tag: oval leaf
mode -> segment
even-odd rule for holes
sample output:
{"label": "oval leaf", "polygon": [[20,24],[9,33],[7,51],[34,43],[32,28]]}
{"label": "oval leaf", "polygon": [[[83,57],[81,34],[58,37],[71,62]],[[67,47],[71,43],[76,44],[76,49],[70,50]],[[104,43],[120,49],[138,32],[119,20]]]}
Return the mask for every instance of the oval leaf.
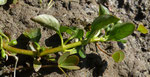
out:
{"label": "oval leaf", "polygon": [[7,2],[7,0],[0,0],[0,5],[5,5]]}
{"label": "oval leaf", "polygon": [[78,52],[81,58],[86,58],[86,54],[80,49],[79,52]]}
{"label": "oval leaf", "polygon": [[60,25],[57,19],[51,15],[43,14],[40,15],[32,18],[31,19],[36,22],[37,22],[43,26],[53,29],[58,32],[59,32],[60,26]]}
{"label": "oval leaf", "polygon": [[60,64],[64,61],[66,60],[64,59],[68,59],[67,58],[70,54],[71,53],[67,52],[63,54],[63,56],[62,54],[58,60],[58,64]]}
{"label": "oval leaf", "polygon": [[147,30],[141,22],[138,26],[137,30],[142,33],[144,34],[148,33],[148,28]]}
{"label": "oval leaf", "polygon": [[60,67],[72,70],[80,69],[80,67],[76,66],[79,62],[79,57],[75,55],[71,55],[73,56],[66,57],[68,58],[66,59],[59,65]]}
{"label": "oval leaf", "polygon": [[79,57],[75,55],[71,55],[73,56],[66,57],[68,58],[64,60],[60,65],[61,66],[68,66],[77,65],[79,62]]}
{"label": "oval leaf", "polygon": [[109,24],[117,22],[119,19],[117,17],[110,15],[102,15],[98,17],[93,21],[91,28],[91,31],[88,37],[88,39],[90,39],[96,35],[94,34],[98,34],[96,33],[101,29],[105,27]]}
{"label": "oval leaf", "polygon": [[133,33],[133,32],[135,28],[134,24],[130,23],[121,23],[114,25],[112,29],[109,34],[108,40],[116,40],[116,41],[124,38],[128,36]]}
{"label": "oval leaf", "polygon": [[101,4],[100,3],[99,10],[99,16],[102,15],[106,14],[110,14],[108,9],[104,6]]}
{"label": "oval leaf", "polygon": [[4,58],[6,57],[6,53],[4,49],[1,49],[1,57]]}
{"label": "oval leaf", "polygon": [[118,51],[116,52],[112,55],[112,59],[113,58],[115,62],[121,62],[124,58],[125,56],[123,52],[122,51]]}

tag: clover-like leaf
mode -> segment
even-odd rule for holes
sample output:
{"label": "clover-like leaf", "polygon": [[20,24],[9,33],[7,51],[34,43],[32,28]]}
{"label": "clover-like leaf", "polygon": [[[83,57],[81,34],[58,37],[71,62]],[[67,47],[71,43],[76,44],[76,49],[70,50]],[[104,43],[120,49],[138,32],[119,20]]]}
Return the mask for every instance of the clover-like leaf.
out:
{"label": "clover-like leaf", "polygon": [[33,67],[36,72],[39,71],[42,66],[41,62],[37,60],[34,60],[33,65]]}
{"label": "clover-like leaf", "polygon": [[40,28],[37,28],[33,29],[28,29],[24,32],[23,33],[24,35],[30,39],[31,39],[31,41],[35,42],[39,42],[39,41],[41,37],[41,32]]}
{"label": "clover-like leaf", "polygon": [[148,32],[148,29],[144,27],[144,26],[141,22],[138,26],[137,30],[142,33],[145,34],[149,33]]}
{"label": "clover-like leaf", "polygon": [[68,57],[60,64],[59,65],[59,66],[66,69],[73,70],[80,69],[80,67],[76,66],[79,62],[79,60],[78,56],[74,55]]}
{"label": "clover-like leaf", "polygon": [[40,14],[42,15],[39,15],[35,17],[34,17],[30,19],[42,25],[43,26],[48,27],[46,28],[50,28],[58,32],[60,31],[60,24],[56,18],[51,15],[44,14]]}
{"label": "clover-like leaf", "polygon": [[104,6],[101,4],[100,3],[99,10],[99,17],[101,15],[110,14],[108,9]]}
{"label": "clover-like leaf", "polygon": [[112,29],[109,33],[108,36],[109,34],[108,39],[108,40],[112,40],[116,41],[124,38],[128,36],[133,33],[133,32],[135,28],[134,24],[130,23],[120,23],[115,25],[114,25]]}
{"label": "clover-like leaf", "polygon": [[125,55],[124,55],[123,51],[117,51],[112,55],[112,59],[113,58],[115,62],[120,62],[124,59]]}
{"label": "clover-like leaf", "polygon": [[7,0],[0,0],[0,5],[5,5],[7,2]]}

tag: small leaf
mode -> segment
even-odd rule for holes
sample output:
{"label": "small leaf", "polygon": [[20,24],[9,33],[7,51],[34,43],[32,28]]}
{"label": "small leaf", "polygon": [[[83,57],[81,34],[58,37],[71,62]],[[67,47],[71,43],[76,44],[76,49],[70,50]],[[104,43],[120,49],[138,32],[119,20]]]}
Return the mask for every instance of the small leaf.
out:
{"label": "small leaf", "polygon": [[138,26],[137,30],[142,33],[145,34],[149,33],[148,32],[148,29],[144,27],[144,26],[141,22]]}
{"label": "small leaf", "polygon": [[36,41],[35,43],[34,41],[33,46],[37,51],[40,51],[41,47],[40,46]]}
{"label": "small leaf", "polygon": [[44,14],[40,14],[42,15],[39,15],[35,17],[34,17],[30,19],[42,25],[43,26],[48,27],[46,28],[50,28],[58,32],[60,31],[60,25],[57,19],[51,15]]}
{"label": "small leaf", "polygon": [[66,59],[60,64],[59,65],[60,67],[72,70],[80,69],[80,67],[76,66],[79,62],[79,60],[78,56],[74,55],[67,57],[67,59]]}
{"label": "small leaf", "polygon": [[78,56],[74,55],[72,55],[68,57],[59,65],[63,66],[67,66],[65,65],[69,64],[73,65],[71,64],[76,65],[79,63],[79,59]]}
{"label": "small leaf", "polygon": [[99,10],[99,17],[101,15],[110,14],[108,9],[104,6],[101,4],[100,3]]}
{"label": "small leaf", "polygon": [[5,5],[7,2],[7,0],[0,0],[0,5]]}
{"label": "small leaf", "polygon": [[28,29],[24,32],[23,33],[24,35],[30,39],[31,39],[31,41],[35,42],[39,42],[39,41],[41,37],[41,32],[40,28],[35,28],[37,29]]}
{"label": "small leaf", "polygon": [[121,62],[124,58],[125,56],[123,52],[121,51],[117,51],[112,55],[112,59],[113,58],[115,62]]}
{"label": "small leaf", "polygon": [[1,57],[4,58],[6,57],[6,53],[4,49],[1,49]]}
{"label": "small leaf", "polygon": [[10,47],[11,46],[17,45],[17,40],[11,40],[9,43]]}
{"label": "small leaf", "polygon": [[33,65],[33,67],[36,72],[39,71],[42,65],[40,61],[34,60]]}
{"label": "small leaf", "polygon": [[80,52],[78,52],[81,58],[86,58],[86,54],[81,50],[78,51]]}
{"label": "small leaf", "polygon": [[84,52],[84,47],[83,46],[79,46],[78,48],[77,46],[78,54],[79,54],[81,58],[86,58],[86,54]]}
{"label": "small leaf", "polygon": [[124,38],[128,36],[133,33],[133,32],[135,28],[134,24],[130,23],[120,23],[115,25],[114,25],[112,29],[109,33],[108,36],[109,34],[108,39],[109,40],[115,40],[113,41],[118,40],[119,40]]}
{"label": "small leaf", "polygon": [[62,54],[58,60],[58,64],[61,64],[70,54],[71,53],[67,52],[63,54],[63,56]]}
{"label": "small leaf", "polygon": [[110,15],[102,15],[98,17],[93,21],[91,28],[91,31],[88,37],[88,39],[90,39],[95,36],[95,33],[96,35],[98,31],[105,27],[109,24],[117,22],[119,19],[117,17]]}
{"label": "small leaf", "polygon": [[70,55],[78,53],[76,52],[78,51],[74,48],[70,49],[64,51],[66,52],[70,52]]}

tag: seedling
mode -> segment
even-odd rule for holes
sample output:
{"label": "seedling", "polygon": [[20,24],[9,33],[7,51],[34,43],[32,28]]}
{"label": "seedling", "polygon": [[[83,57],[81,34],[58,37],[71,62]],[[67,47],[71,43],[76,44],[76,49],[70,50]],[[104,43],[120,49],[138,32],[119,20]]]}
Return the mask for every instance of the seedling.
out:
{"label": "seedling", "polygon": [[[35,71],[38,71],[41,67],[42,69],[42,64],[40,61],[41,58],[47,56],[50,54],[61,52],[62,54],[58,60],[57,63],[58,63],[57,67],[59,68],[65,73],[62,68],[72,70],[80,69],[81,68],[76,65],[79,63],[79,57],[74,54],[78,54],[82,57],[80,58],[85,58],[86,56],[85,52],[84,51],[84,47],[89,43],[98,42],[117,41],[123,41],[122,39],[132,34],[135,28],[134,24],[128,22],[126,23],[121,22],[120,19],[110,14],[107,8],[101,5],[100,4],[100,9],[99,16],[92,22],[91,27],[91,31],[90,31],[86,33],[86,37],[84,36],[84,32],[83,30],[76,27],[73,27],[61,26],[59,22],[55,17],[51,15],[43,14],[33,17],[30,19],[42,25],[43,26],[53,30],[58,34],[61,40],[61,45],[57,47],[51,48],[47,48],[39,45],[38,43],[41,37],[41,30],[37,28],[35,29],[30,29],[26,30],[23,34],[28,38],[30,39],[31,44],[29,44],[29,46],[31,50],[26,50],[13,47],[11,43],[17,44],[16,41],[14,43],[13,41],[9,42],[9,40],[7,36],[1,31],[0,32],[0,45],[2,56],[3,58],[4,56],[4,52],[11,51],[9,52],[20,54],[29,55],[33,57],[34,57],[33,68],[34,66]],[[97,43],[98,48],[104,53],[113,58],[115,62],[121,62],[124,58],[124,54],[121,50],[116,52],[113,55],[109,54],[100,48],[100,47]],[[65,42],[62,35],[65,31],[70,36]],[[74,40],[72,39],[76,39],[76,42],[69,43],[70,40]],[[47,59],[51,59],[53,58],[49,57]],[[55,59],[54,61],[57,59],[54,58],[52,59]],[[7,38],[7,42],[6,40]]]}

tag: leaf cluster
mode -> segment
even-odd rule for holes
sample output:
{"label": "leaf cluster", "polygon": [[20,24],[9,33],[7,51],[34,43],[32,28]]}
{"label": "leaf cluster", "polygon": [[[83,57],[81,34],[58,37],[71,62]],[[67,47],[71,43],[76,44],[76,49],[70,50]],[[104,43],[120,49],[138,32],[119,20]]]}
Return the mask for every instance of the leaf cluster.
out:
{"label": "leaf cluster", "polygon": [[[59,68],[64,72],[62,68],[73,70],[79,69],[81,68],[77,66],[79,62],[80,61],[78,56],[75,55],[78,54],[79,54],[81,58],[86,58],[86,55],[84,51],[85,47],[88,43],[95,42],[99,42],[116,41],[123,42],[123,39],[133,33],[133,32],[135,28],[134,24],[133,24],[129,22],[124,23],[118,18],[117,17],[110,14],[108,9],[105,6],[101,5],[100,4],[99,16],[96,18],[94,20],[91,24],[91,31],[84,33],[83,29],[77,28],[78,27],[73,27],[61,26],[61,25],[57,19],[53,16],[52,15],[42,14],[31,18],[31,20],[32,20],[42,25],[43,26],[53,30],[58,34],[61,40],[61,45],[55,48],[47,48],[39,45],[39,41],[41,37],[41,29],[37,28],[33,29],[28,29],[22,33],[26,36],[26,37],[30,39],[31,43],[29,44],[29,48],[33,51],[24,50],[11,47],[9,47],[17,44],[17,41],[15,40],[9,41],[8,37],[1,31],[0,32],[0,46],[1,52],[3,59],[6,55],[5,54],[6,51],[4,50],[7,50],[18,53],[29,55],[33,56],[35,60],[34,60],[33,64],[34,62],[33,68],[34,66],[35,71],[38,71],[42,66],[41,67],[42,63],[40,62],[41,56],[42,56],[46,55],[48,60],[57,62],[58,66],[58,68]],[[124,58],[124,53],[120,50],[111,55],[115,62],[121,62]],[[58,61],[56,61],[56,59],[50,56],[48,56],[48,54],[52,54],[57,52],[61,52],[62,55],[59,57]],[[71,36],[65,41],[64,42],[63,35],[62,35],[64,32]],[[73,43],[70,43],[68,44],[69,41],[74,39],[77,40]],[[3,43],[3,38],[6,38],[7,40],[6,44]],[[137,30],[143,31],[144,28],[141,28],[142,26]],[[86,35],[86,36],[84,35],[85,33]]]}

